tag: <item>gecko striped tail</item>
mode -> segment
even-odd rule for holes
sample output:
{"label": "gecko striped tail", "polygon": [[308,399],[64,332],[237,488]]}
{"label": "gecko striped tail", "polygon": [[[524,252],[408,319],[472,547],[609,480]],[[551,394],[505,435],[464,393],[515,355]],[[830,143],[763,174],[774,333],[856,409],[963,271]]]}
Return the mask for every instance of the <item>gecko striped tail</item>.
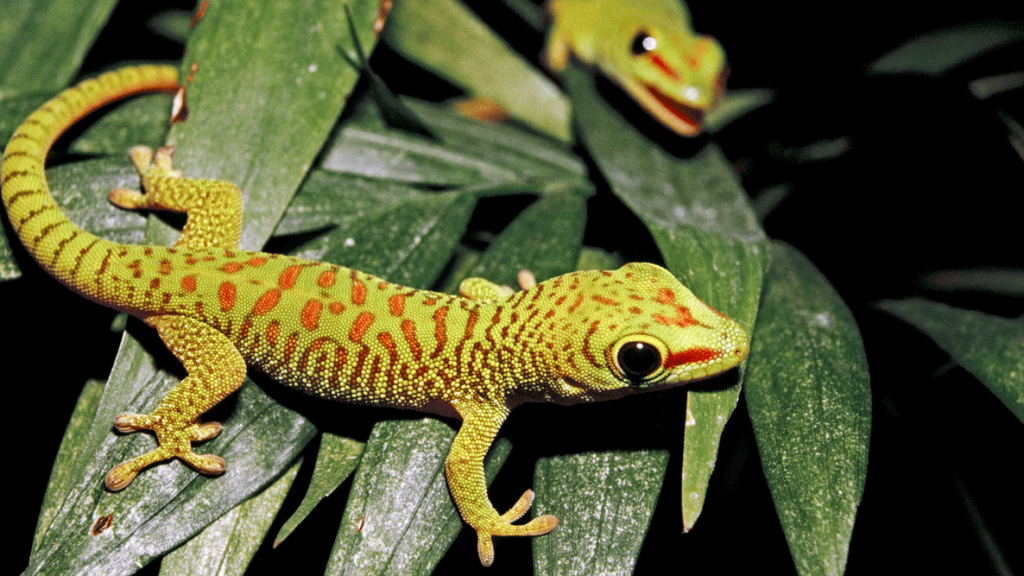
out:
{"label": "gecko striped tail", "polygon": [[78,276],[95,272],[100,267],[99,254],[117,245],[99,238],[79,228],[64,215],[53,198],[44,173],[45,158],[52,144],[72,125],[91,112],[113,101],[144,92],[171,91],[177,89],[177,69],[166,66],[142,66],[122,69],[87,80],[57,95],[31,114],[12,136],[4,152],[0,176],[3,201],[11,225],[26,248],[45,270],[66,285],[81,293],[85,279]]}

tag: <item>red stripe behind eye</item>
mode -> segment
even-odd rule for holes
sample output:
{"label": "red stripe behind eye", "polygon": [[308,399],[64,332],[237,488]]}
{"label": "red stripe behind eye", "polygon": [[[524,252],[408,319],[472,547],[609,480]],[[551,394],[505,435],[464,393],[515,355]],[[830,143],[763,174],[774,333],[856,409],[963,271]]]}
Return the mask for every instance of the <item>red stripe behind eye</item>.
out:
{"label": "red stripe behind eye", "polygon": [[655,53],[648,53],[648,56],[655,65],[674,80],[679,80],[679,75],[659,56]]}
{"label": "red stripe behind eye", "polygon": [[671,354],[665,363],[664,368],[667,370],[681,365],[702,362],[712,360],[717,358],[721,355],[719,351],[708,348],[699,347],[692,348]]}

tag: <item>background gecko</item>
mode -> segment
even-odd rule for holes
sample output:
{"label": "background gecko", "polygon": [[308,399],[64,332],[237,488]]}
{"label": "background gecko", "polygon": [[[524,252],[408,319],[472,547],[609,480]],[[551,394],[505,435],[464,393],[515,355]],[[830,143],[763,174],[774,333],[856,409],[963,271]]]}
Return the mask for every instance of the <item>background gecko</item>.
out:
{"label": "background gecko", "polygon": [[360,272],[325,263],[236,249],[241,227],[241,192],[231,183],[183,178],[171,166],[171,149],[134,148],[131,155],[147,193],[115,189],[110,198],[118,206],[187,212],[189,218],[175,247],[131,246],[108,242],[78,228],[61,213],[47,187],[43,166],[49,146],[74,122],[100,106],[135,93],[175,90],[178,74],[170,67],[147,66],[111,72],[61,93],[30,116],[15,132],[5,151],[0,177],[5,208],[13,228],[27,249],[46,271],[77,293],[99,303],[132,314],[153,327],[189,373],[151,415],[123,413],[114,420],[119,431],[153,430],[160,446],[109,471],[106,482],[111,491],[125,488],[145,466],[175,457],[207,475],[224,472],[226,464],[219,456],[193,453],[190,442],[211,439],[221,431],[218,422],[199,423],[199,416],[239,387],[250,363],[284,384],[328,399],[414,409],[464,420],[445,464],[450,490],[463,518],[477,531],[480,560],[487,566],[493,561],[492,536],[546,534],[558,524],[552,515],[541,516],[521,525],[512,524],[528,511],[534,494],[528,489],[510,510],[500,515],[488,500],[481,461],[510,410],[521,402],[546,401],[564,404],[610,399],[713,375],[741,363],[748,351],[748,336],[736,323],[703,304],[664,269],[650,264],[629,264],[613,272],[597,271],[570,273],[506,297],[495,285],[477,279],[467,285],[465,298],[399,286]]}
{"label": "background gecko", "polygon": [[698,35],[693,31],[685,4],[677,0],[645,0],[625,2],[618,0],[551,0],[547,6],[553,20],[542,60],[555,73],[565,68],[571,52],[584,63],[596,66],[619,85],[657,120],[680,135],[691,137],[702,133],[704,115],[724,97],[728,69],[723,48],[713,37]]}

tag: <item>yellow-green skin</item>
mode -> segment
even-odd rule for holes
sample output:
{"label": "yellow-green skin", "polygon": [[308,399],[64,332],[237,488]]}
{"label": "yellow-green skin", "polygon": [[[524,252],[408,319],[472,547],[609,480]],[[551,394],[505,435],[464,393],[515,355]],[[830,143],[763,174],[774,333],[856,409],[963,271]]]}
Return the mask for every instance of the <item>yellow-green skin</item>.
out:
{"label": "yellow-green skin", "polygon": [[622,86],[630,96],[659,121],[679,134],[690,137],[703,131],[703,116],[724,97],[727,68],[723,47],[712,37],[698,35],[693,31],[685,5],[678,0],[550,0],[548,7],[552,20],[543,60],[550,69],[557,72],[566,67],[570,52],[584,63],[595,65],[605,74]]}
{"label": "yellow-green skin", "polygon": [[[477,531],[480,559],[487,566],[493,561],[492,536],[537,535],[552,531],[558,520],[549,514],[513,526],[529,508],[534,494],[529,489],[508,512],[499,515],[487,497],[482,461],[509,410],[522,402],[547,401],[565,404],[608,399],[713,375],[738,364],[748,353],[748,336],[736,323],[703,304],[665,270],[652,264],[629,264],[614,272],[594,271],[570,273],[509,295],[491,282],[473,278],[464,283],[461,297],[400,286],[361,272],[326,263],[236,249],[241,227],[241,193],[232,183],[184,178],[171,169],[171,149],[134,148],[131,155],[147,193],[115,189],[110,198],[119,207],[187,211],[188,221],[175,247],[132,246],[108,242],[78,228],[58,209],[45,180],[44,161],[51,143],[71,124],[102,104],[140,92],[175,90],[178,74],[169,67],[145,66],[108,73],[63,92],[34,112],[9,140],[0,171],[3,199],[13,230],[40,265],[67,287],[94,301],[135,316],[152,326],[189,372],[150,415],[123,413],[113,423],[119,431],[152,430],[160,447],[111,469],[105,481],[110,490],[124,489],[145,466],[176,457],[202,473],[219,475],[227,466],[220,456],[193,453],[190,443],[214,438],[222,428],[215,422],[199,423],[199,417],[241,385],[248,363],[288,386],[333,400],[415,409],[463,419],[445,465],[451,493],[464,519]],[[637,341],[658,350],[657,361],[639,375],[623,372],[619,349],[637,349]]]}

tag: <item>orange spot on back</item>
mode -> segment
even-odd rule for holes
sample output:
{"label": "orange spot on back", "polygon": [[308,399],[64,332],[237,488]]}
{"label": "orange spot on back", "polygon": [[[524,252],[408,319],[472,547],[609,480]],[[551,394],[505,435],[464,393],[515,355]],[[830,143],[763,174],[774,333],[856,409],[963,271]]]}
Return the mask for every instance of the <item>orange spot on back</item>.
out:
{"label": "orange spot on back", "polygon": [[263,266],[267,261],[267,258],[258,257],[254,257],[248,260],[246,264],[253,267]]}
{"label": "orange spot on back", "polygon": [[349,335],[350,342],[360,342],[368,329],[374,320],[373,314],[369,312],[362,312],[357,317],[353,325]]}
{"label": "orange spot on back", "polygon": [[302,269],[302,267],[298,265],[294,265],[289,267],[283,272],[279,278],[279,287],[283,290],[289,289],[293,287]]}
{"label": "orange spot on back", "polygon": [[182,278],[181,283],[181,288],[187,292],[194,292],[197,287],[197,279],[195,275],[190,275]]}
{"label": "orange spot on back", "polygon": [[278,304],[282,292],[277,288],[268,290],[262,295],[258,299],[253,309],[253,314],[257,316],[263,315],[269,312]]}
{"label": "orange spot on back", "polygon": [[388,300],[390,312],[393,316],[401,316],[404,310],[404,305],[406,296],[402,294],[395,294]]}
{"label": "orange spot on back", "polygon": [[313,330],[317,329],[321,312],[323,308],[323,304],[317,300],[309,300],[305,305],[301,313],[301,322],[303,326],[309,330]]}
{"label": "orange spot on back", "polygon": [[160,262],[159,269],[160,274],[164,275],[168,274],[172,271],[172,267],[170,262],[165,259]]}
{"label": "orange spot on back", "polygon": [[390,356],[394,359],[397,355],[397,351],[394,340],[389,333],[385,332],[379,333],[377,338],[379,343],[387,350]]}
{"label": "orange spot on back", "polygon": [[352,296],[352,303],[355,305],[362,305],[365,301],[367,293],[367,289],[365,283],[357,279],[353,279]]}
{"label": "orange spot on back", "polygon": [[231,310],[235,304],[236,298],[236,286],[231,282],[224,281],[220,286],[218,292],[218,296],[221,310],[226,312]]}
{"label": "orange spot on back", "polygon": [[328,288],[334,285],[336,279],[336,275],[334,271],[324,271],[319,277],[317,283],[322,288]]}
{"label": "orange spot on back", "polygon": [[222,267],[222,271],[226,273],[233,273],[237,272],[243,268],[243,264],[236,262],[228,262]]}
{"label": "orange spot on back", "polygon": [[592,298],[595,301],[601,304],[608,306],[618,306],[620,302],[598,295],[593,295]]}
{"label": "orange spot on back", "polygon": [[336,315],[340,315],[344,311],[345,307],[342,303],[337,301],[332,301],[334,302],[329,303],[328,308],[331,313]]}

